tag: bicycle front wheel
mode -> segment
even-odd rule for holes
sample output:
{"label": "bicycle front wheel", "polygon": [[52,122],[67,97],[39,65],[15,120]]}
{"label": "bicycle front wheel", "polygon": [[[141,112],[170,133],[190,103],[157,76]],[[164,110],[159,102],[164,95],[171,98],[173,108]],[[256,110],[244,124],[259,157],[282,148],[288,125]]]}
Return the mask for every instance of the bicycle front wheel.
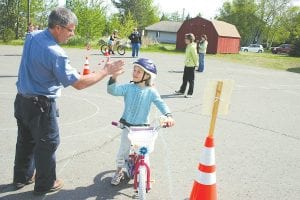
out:
{"label": "bicycle front wheel", "polygon": [[102,54],[104,54],[107,50],[108,52],[109,48],[107,44],[103,44],[100,48]]}
{"label": "bicycle front wheel", "polygon": [[124,46],[121,45],[117,47],[117,51],[119,55],[124,55],[126,50],[125,51],[125,46]]}
{"label": "bicycle front wheel", "polygon": [[138,196],[139,200],[145,200],[146,198],[146,174],[147,172],[146,167],[142,166],[139,168],[138,183]]}

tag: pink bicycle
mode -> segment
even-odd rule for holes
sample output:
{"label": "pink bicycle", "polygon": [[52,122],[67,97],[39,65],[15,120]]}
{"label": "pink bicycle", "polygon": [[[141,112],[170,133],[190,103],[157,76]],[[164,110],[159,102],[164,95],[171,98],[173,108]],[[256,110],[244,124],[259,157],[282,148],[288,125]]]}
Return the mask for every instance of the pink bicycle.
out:
{"label": "pink bicycle", "polygon": [[150,190],[151,170],[149,164],[149,155],[154,149],[155,141],[158,135],[158,131],[161,127],[165,127],[162,120],[159,125],[154,127],[152,126],[134,126],[128,127],[123,124],[119,122],[112,122],[112,125],[116,126],[120,128],[126,128],[129,130],[128,137],[131,142],[131,146],[130,151],[128,158],[125,162],[126,162],[126,173],[129,178],[134,180],[134,189],[137,193],[140,200],[146,199],[146,195]]}

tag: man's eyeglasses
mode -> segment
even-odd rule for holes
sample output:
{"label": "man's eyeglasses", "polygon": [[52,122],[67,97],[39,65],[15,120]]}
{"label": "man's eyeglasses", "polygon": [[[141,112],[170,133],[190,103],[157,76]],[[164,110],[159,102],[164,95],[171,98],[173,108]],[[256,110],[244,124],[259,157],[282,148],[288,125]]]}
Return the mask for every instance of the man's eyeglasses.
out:
{"label": "man's eyeglasses", "polygon": [[71,33],[73,32],[74,34],[74,30],[62,25],[58,25],[61,26],[63,28],[65,28],[67,30]]}

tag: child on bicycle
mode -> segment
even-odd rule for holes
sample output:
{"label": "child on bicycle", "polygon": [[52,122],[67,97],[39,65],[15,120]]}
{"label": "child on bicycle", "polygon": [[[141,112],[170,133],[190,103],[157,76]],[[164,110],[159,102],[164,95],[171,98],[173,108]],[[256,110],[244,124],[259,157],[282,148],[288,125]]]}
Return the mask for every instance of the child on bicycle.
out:
{"label": "child on bicycle", "polygon": [[[158,92],[153,86],[153,81],[157,74],[156,66],[154,64],[150,59],[144,58],[140,58],[133,63],[134,70],[133,68],[132,80],[130,83],[118,85],[116,82],[118,76],[122,73],[113,74],[110,79],[108,83],[107,90],[109,94],[116,96],[124,96],[124,101],[125,105],[122,117],[121,116],[120,122],[129,127],[132,126],[149,126],[148,117],[149,113],[152,102],[158,108],[163,115],[167,116],[165,123],[166,127],[170,127],[174,125],[174,121],[171,114],[170,110],[164,101],[163,101]],[[124,128],[121,135],[121,142],[117,156],[116,162],[117,164],[117,169],[111,181],[111,185],[118,185],[123,178],[124,180],[124,174],[122,170],[125,166],[125,161],[128,157],[131,143],[128,138],[128,129]]]}
{"label": "child on bicycle", "polygon": [[114,50],[115,40],[120,38],[118,36],[118,31],[116,30],[114,30],[112,34],[110,36],[108,41],[109,53],[109,54],[113,54],[114,56],[114,52],[113,48]]}

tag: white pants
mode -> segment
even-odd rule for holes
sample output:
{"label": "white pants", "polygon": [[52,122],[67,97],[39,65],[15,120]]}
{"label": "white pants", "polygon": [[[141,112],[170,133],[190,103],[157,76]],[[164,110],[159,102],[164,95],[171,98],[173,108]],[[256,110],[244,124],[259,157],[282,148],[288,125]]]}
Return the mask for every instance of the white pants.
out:
{"label": "white pants", "polygon": [[[118,153],[117,154],[116,162],[117,168],[124,168],[125,166],[125,160],[127,160],[129,156],[130,151],[131,143],[128,137],[129,130],[125,128],[123,128],[121,134],[121,141]],[[145,161],[148,165],[150,168],[149,155],[150,154],[146,154],[145,157]]]}

